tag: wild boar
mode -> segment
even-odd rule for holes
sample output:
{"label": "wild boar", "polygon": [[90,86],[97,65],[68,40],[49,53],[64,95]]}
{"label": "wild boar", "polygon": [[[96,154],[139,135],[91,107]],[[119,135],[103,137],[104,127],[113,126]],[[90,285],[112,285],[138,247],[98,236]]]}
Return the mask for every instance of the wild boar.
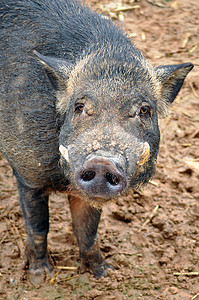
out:
{"label": "wild boar", "polygon": [[67,191],[70,204],[74,232],[80,249],[81,264],[80,271],[90,268],[96,277],[104,276],[109,267],[100,254],[97,239],[97,230],[103,203],[122,194],[130,188],[146,184],[153,175],[159,147],[160,136],[158,124],[158,115],[165,115],[169,106],[174,100],[180,89],[187,74],[194,66],[190,63],[161,66],[153,68],[129,39],[122,29],[115,25],[109,20],[94,12],[84,5],[73,0],[1,0],[0,7],[0,68],[0,150],[12,167],[18,183],[20,198],[20,205],[25,219],[27,235],[26,251],[27,261],[32,282],[39,283],[44,278],[46,273],[53,274],[53,266],[47,250],[47,236],[49,228],[48,196],[53,191]]}

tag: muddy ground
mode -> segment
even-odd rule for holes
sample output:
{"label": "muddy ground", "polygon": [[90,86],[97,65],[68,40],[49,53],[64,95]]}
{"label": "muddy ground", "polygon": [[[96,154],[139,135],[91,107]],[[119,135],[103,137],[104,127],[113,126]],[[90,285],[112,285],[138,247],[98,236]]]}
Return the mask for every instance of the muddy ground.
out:
{"label": "muddy ground", "polygon": [[[32,286],[27,280],[26,274],[22,268],[25,236],[24,223],[18,203],[18,194],[15,179],[5,159],[0,158],[0,299],[50,299],[173,299],[177,300],[199,299],[199,4],[198,0],[157,0],[123,1],[122,5],[116,1],[96,1],[90,3],[94,8],[101,9],[108,15],[119,20],[134,41],[137,46],[142,49],[145,55],[154,65],[180,63],[190,61],[195,64],[195,68],[189,75],[180,94],[171,109],[171,114],[168,118],[160,120],[160,125],[162,137],[157,166],[157,171],[152,183],[141,191],[131,191],[126,195],[104,207],[102,218],[99,228],[101,243],[101,250],[109,263],[113,265],[116,270],[110,272],[108,277],[97,280],[89,273],[77,275],[76,270],[65,270],[57,269],[58,273],[53,283],[47,282],[39,288]],[[78,267],[78,251],[76,242],[72,233],[71,220],[66,195],[53,195],[50,199],[50,222],[49,245],[51,254],[56,266]],[[121,7],[127,5],[131,7],[121,13]],[[120,12],[114,12],[115,8],[119,8]]]}

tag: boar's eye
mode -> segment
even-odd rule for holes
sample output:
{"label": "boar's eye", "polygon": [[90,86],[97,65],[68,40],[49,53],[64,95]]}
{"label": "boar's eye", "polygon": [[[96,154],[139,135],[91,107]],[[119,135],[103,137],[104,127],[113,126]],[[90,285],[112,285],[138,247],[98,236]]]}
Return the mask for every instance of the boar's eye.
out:
{"label": "boar's eye", "polygon": [[150,118],[151,114],[151,110],[150,106],[144,105],[146,106],[142,106],[140,110],[140,114],[138,115],[146,117],[149,116]]}
{"label": "boar's eye", "polygon": [[76,106],[75,107],[74,111],[77,113],[81,113],[82,112],[84,108],[84,104],[82,103],[78,103],[74,105]]}

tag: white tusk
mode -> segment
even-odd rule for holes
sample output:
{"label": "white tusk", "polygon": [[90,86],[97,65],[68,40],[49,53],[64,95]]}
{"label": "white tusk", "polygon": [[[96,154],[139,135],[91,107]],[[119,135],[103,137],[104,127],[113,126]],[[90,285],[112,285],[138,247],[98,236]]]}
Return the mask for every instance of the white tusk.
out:
{"label": "white tusk", "polygon": [[68,149],[66,148],[62,145],[60,145],[59,148],[59,150],[61,154],[65,159],[68,163],[69,162],[69,158]]}
{"label": "white tusk", "polygon": [[143,165],[147,160],[149,156],[150,152],[150,147],[148,143],[146,142],[145,141],[142,154],[138,163],[138,165]]}

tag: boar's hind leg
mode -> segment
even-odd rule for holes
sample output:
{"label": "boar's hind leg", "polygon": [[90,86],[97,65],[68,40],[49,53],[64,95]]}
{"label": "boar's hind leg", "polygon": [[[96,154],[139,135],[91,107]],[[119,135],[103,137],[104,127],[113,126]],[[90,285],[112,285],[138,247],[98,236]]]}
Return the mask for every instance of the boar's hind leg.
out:
{"label": "boar's hind leg", "polygon": [[73,229],[79,246],[81,262],[80,273],[84,272],[88,269],[91,269],[95,277],[98,278],[102,276],[106,276],[106,268],[113,268],[107,264],[102,257],[100,253],[97,238],[97,230],[100,219],[101,214],[100,210],[90,206],[82,199],[78,197],[73,196],[69,195],[69,200],[72,217],[73,223]]}
{"label": "boar's hind leg", "polygon": [[26,264],[29,268],[29,273],[30,279],[34,284],[38,284],[42,282],[45,278],[46,272],[52,276],[53,271],[53,267],[50,262],[50,258],[47,251],[47,236],[49,228],[49,223],[48,200],[48,195],[45,195],[43,190],[39,190],[31,189],[26,186],[22,184],[18,177],[17,177],[20,195],[20,204],[24,217],[26,225],[27,238],[26,245]]}

